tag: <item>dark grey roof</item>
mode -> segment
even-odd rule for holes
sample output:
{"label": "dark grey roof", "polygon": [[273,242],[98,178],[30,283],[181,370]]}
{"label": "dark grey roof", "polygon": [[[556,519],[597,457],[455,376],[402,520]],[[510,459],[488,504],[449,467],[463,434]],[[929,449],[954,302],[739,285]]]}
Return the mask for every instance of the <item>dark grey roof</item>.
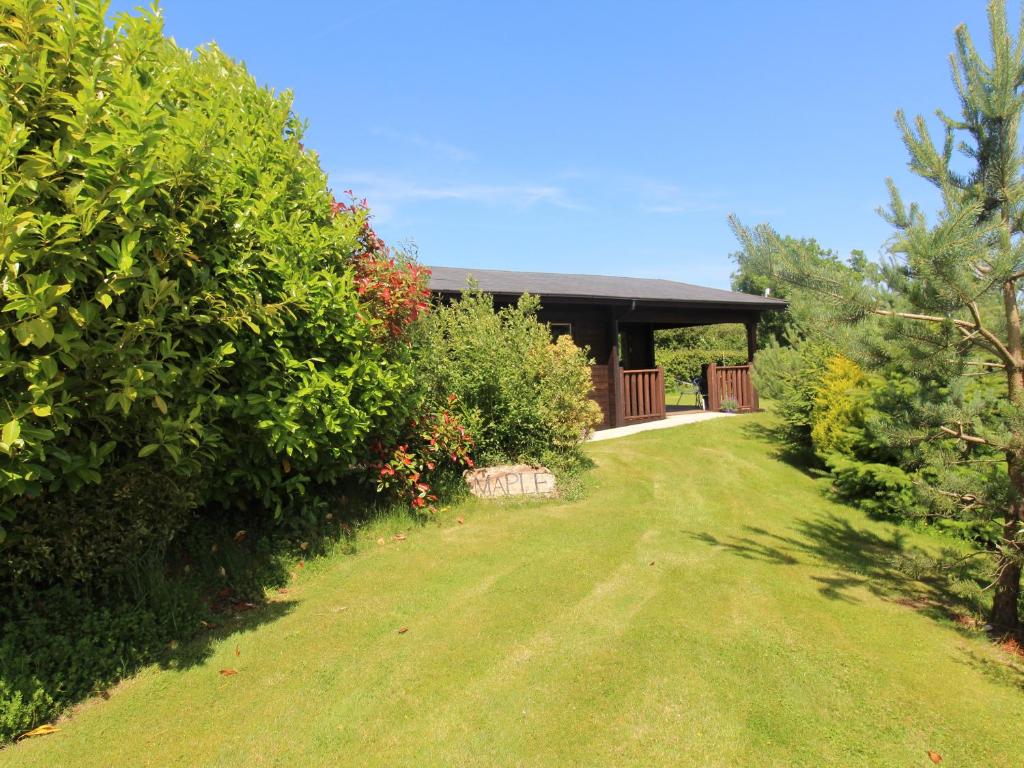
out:
{"label": "dark grey roof", "polygon": [[741,306],[756,310],[777,310],[786,308],[788,302],[754,295],[699,286],[670,280],[606,276],[443,267],[428,267],[432,272],[429,289],[437,293],[456,293],[465,289],[469,278],[473,279],[481,290],[487,293],[503,295],[517,295],[528,293],[544,298],[597,299],[617,301],[634,300],[661,303],[707,304]]}

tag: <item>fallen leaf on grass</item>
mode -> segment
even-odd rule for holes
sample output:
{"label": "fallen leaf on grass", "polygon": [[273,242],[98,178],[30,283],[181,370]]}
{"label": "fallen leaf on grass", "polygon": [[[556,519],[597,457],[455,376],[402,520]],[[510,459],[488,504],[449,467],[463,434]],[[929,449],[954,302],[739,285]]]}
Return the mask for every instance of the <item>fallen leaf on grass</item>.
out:
{"label": "fallen leaf on grass", "polygon": [[287,595],[290,591],[286,588],[279,588],[277,591],[278,594],[283,595]]}
{"label": "fallen leaf on grass", "polygon": [[404,634],[408,631],[408,627],[402,627],[398,629],[398,634]]}
{"label": "fallen leaf on grass", "polygon": [[237,646],[236,644],[235,653],[236,657],[239,657],[240,655],[240,646]]}
{"label": "fallen leaf on grass", "polygon": [[385,540],[384,538],[379,538],[377,541],[378,546],[379,545],[381,545],[385,544]]}
{"label": "fallen leaf on grass", "polygon": [[237,670],[233,668],[226,668],[219,670],[219,674],[226,677],[233,676],[238,674]]}
{"label": "fallen leaf on grass", "polygon": [[653,566],[655,565],[655,561],[651,560],[653,561],[650,561],[649,566]]}
{"label": "fallen leaf on grass", "polygon": [[938,764],[942,762],[942,756],[938,753],[928,749],[927,754],[929,758],[934,764]]}
{"label": "fallen leaf on grass", "polygon": [[460,525],[464,524],[464,518],[460,516],[460,517],[457,518],[457,523]]}
{"label": "fallen leaf on grass", "polygon": [[402,533],[399,533],[394,536],[395,541],[403,541],[407,539],[406,535]]}
{"label": "fallen leaf on grass", "polygon": [[1000,646],[1002,650],[1012,655],[1024,657],[1024,648],[1014,637],[1009,637],[1004,639]]}
{"label": "fallen leaf on grass", "polygon": [[19,738],[19,740],[38,736],[47,735],[57,732],[60,729],[50,724],[44,724],[23,734]]}

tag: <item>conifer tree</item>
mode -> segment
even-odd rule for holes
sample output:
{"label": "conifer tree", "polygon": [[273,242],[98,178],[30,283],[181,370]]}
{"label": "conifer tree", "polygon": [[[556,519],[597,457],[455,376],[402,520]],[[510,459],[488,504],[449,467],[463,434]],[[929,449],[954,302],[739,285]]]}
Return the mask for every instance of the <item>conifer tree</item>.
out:
{"label": "conifer tree", "polygon": [[910,156],[909,169],[935,186],[941,195],[942,209],[931,223],[918,204],[906,205],[890,178],[890,207],[884,214],[895,230],[877,281],[839,265],[810,259],[765,225],[748,230],[733,218],[732,225],[743,247],[743,257],[789,286],[816,294],[823,319],[838,328],[851,322],[872,330],[866,347],[876,367],[892,366],[919,379],[922,396],[904,416],[904,440],[944,465],[930,475],[933,498],[964,510],[986,507],[1001,518],[1002,535],[997,547],[991,623],[1000,630],[1018,631],[1024,532],[1024,350],[1021,333],[1021,282],[1024,278],[1024,162],[1019,132],[1024,104],[1024,19],[1015,36],[1009,32],[1004,0],[993,0],[988,7],[991,61],[983,59],[963,25],[955,30],[955,52],[950,56],[953,80],[960,101],[958,117],[937,113],[944,134],[940,144],[935,141],[923,116],[910,122],[901,111],[896,118]]}

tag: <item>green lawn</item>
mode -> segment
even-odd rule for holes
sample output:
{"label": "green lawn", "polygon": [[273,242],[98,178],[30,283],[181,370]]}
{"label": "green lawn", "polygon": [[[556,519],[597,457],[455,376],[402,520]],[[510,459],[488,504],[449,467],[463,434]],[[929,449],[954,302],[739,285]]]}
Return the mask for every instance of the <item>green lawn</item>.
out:
{"label": "green lawn", "polygon": [[810,477],[774,458],[774,447],[758,435],[767,415],[710,421],[589,446],[597,467],[582,501],[497,505],[469,502],[399,542],[382,526],[359,540],[359,551],[308,563],[289,592],[249,617],[250,627],[205,643],[191,664],[149,669],[58,723],[61,730],[0,752],[0,764],[24,766],[234,765],[569,766],[930,766],[927,749],[943,755],[943,766],[1024,766],[1024,666],[935,608],[932,588],[898,580],[887,561],[896,548],[934,547],[934,539],[866,520],[859,512],[828,502]]}

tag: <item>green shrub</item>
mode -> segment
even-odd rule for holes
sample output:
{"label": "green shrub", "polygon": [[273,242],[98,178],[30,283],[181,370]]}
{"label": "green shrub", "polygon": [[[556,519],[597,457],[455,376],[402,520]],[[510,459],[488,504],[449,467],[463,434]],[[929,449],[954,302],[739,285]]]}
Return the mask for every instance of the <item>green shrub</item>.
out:
{"label": "green shrub", "polygon": [[212,47],[191,54],[164,37],[158,15],[122,16],[106,28],[99,0],[71,4],[24,0],[0,14],[0,190],[6,203],[0,214],[2,317],[0,377],[6,395],[0,409],[0,505],[7,522],[37,513],[40,498],[59,500],[108,492],[101,484],[109,468],[180,478],[198,507],[252,503],[286,517],[318,505],[363,453],[369,436],[393,431],[404,416],[411,379],[405,343],[391,343],[374,330],[381,324],[356,291],[354,261],[363,250],[365,211],[337,212],[318,159],[301,145],[302,123],[292,112],[290,98],[259,87],[243,67]]}
{"label": "green shrub", "polygon": [[909,519],[922,511],[919,497],[911,476],[898,467],[885,464],[858,461],[838,454],[831,454],[825,460],[833,479],[833,490],[839,499],[852,503],[873,516],[881,519],[900,520]]}
{"label": "green shrub", "polygon": [[194,498],[176,477],[157,474],[144,475],[129,467],[106,471],[103,487],[105,494],[85,494],[78,500],[42,498],[31,515],[24,514],[15,519],[2,549],[4,583],[25,588],[54,582],[82,585],[109,584],[138,569],[140,564],[161,557],[174,536],[184,529],[193,516]]}
{"label": "green shrub", "polygon": [[814,402],[830,356],[828,349],[806,341],[794,347],[769,347],[758,352],[755,358],[754,383],[761,395],[774,400],[776,412],[781,416],[779,435],[803,461],[816,462],[811,435],[814,424]]}
{"label": "green shrub", "polygon": [[657,349],[656,354],[656,363],[664,369],[668,380],[675,383],[678,387],[699,378],[704,367],[712,363],[723,365],[738,365],[747,363],[747,354],[745,350],[687,348],[685,349]]}
{"label": "green shrub", "polygon": [[[757,353],[755,380],[758,387],[776,400],[776,408],[783,417],[782,436],[798,453],[799,460],[821,462],[829,471],[835,496],[879,518],[897,521],[915,520],[930,523],[953,535],[990,547],[1000,535],[988,507],[1003,496],[1004,472],[998,463],[976,466],[963,461],[963,456],[945,454],[942,446],[909,438],[893,428],[894,417],[904,420],[910,401],[920,395],[920,385],[907,377],[868,375],[852,360],[831,352],[829,347],[804,340],[789,348],[772,347]],[[974,500],[966,509],[960,501],[962,489],[987,487],[986,494],[972,494]]]}
{"label": "green shrub", "polygon": [[800,349],[790,346],[771,345],[757,352],[755,356],[754,382],[761,397],[780,402],[786,399],[788,389],[794,385],[807,366]]}
{"label": "green shrub", "polygon": [[837,453],[848,456],[855,456],[855,447],[864,441],[865,374],[856,363],[841,355],[835,355],[828,360],[823,375],[816,388],[812,413],[811,439],[816,452],[821,456]]}
{"label": "green shrub", "polygon": [[995,549],[1002,539],[1002,525],[996,520],[979,515],[966,519],[935,518],[931,522],[939,528],[952,536],[970,541],[989,549]]}
{"label": "green shrub", "polygon": [[425,319],[417,345],[421,380],[428,400],[439,409],[448,406],[449,395],[456,395],[454,407],[476,443],[474,455],[479,463],[514,461],[543,462],[548,456],[572,453],[601,418],[598,406],[590,398],[592,383],[588,357],[565,336],[552,344],[548,327],[535,319],[539,304],[535,297],[523,296],[516,305],[495,309],[492,297],[470,289],[459,300],[438,307]]}

